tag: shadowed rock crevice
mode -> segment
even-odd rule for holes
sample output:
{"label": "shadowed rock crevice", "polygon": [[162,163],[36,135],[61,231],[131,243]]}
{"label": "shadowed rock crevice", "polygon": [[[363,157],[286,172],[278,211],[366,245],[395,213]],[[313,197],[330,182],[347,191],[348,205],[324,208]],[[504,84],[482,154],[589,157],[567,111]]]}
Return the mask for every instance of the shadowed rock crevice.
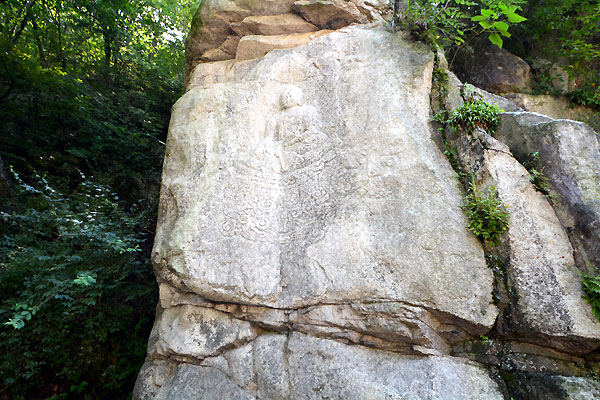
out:
{"label": "shadowed rock crevice", "polygon": [[[216,303],[205,300],[192,293],[183,294],[164,283],[161,287],[161,306],[169,312],[161,311],[158,354],[178,354],[185,353],[190,356],[200,357],[221,352],[253,338],[263,330],[282,332],[296,331],[320,337],[408,354],[447,354],[452,343],[481,335],[489,330],[488,326],[473,327],[469,322],[452,315],[401,302],[376,302],[368,303],[354,302],[338,304],[319,304],[297,309],[282,309],[226,303]],[[230,318],[249,322],[252,328],[244,326],[251,333],[244,336],[223,334],[223,329],[233,325],[240,326],[240,322],[233,322]],[[180,333],[187,328],[173,321],[190,320],[214,327],[203,331]],[[207,336],[199,339],[209,350],[200,351],[192,342],[184,351],[179,339],[194,336]],[[215,312],[220,316],[216,319]]]}

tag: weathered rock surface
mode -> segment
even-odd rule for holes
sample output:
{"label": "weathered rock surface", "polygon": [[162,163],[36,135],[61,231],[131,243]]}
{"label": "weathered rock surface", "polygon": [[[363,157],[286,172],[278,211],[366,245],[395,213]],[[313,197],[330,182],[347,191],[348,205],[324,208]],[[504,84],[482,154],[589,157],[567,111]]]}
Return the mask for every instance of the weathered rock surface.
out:
{"label": "weathered rock surface", "polygon": [[245,17],[252,16],[273,15],[290,13],[294,0],[204,0],[193,18],[191,30],[186,41],[186,73],[190,72],[193,67],[200,62],[202,57],[207,51],[219,48],[231,33],[231,24],[241,22]]}
{"label": "weathered rock surface", "polygon": [[240,40],[235,58],[237,62],[262,57],[270,51],[276,49],[286,49],[296,47],[307,44],[313,39],[332,32],[329,30],[323,30],[315,32],[300,33],[285,35],[265,36],[255,35],[245,36]]}
{"label": "weathered rock surface", "polygon": [[[250,344],[198,365],[181,364],[174,369],[164,367],[161,361],[146,364],[143,373],[136,386],[135,398],[192,400],[221,398],[234,399],[394,399],[503,399],[499,386],[479,364],[448,357],[413,357],[347,345],[334,341],[316,338],[297,333],[287,335],[268,334],[261,336]],[[156,376],[159,382],[163,385],[156,385]],[[165,372],[170,373],[165,380]]]}
{"label": "weathered rock surface", "polygon": [[[156,320],[148,345],[148,356],[135,385],[134,399],[551,399],[600,399],[600,383],[590,373],[600,370],[600,325],[583,299],[577,264],[592,260],[597,249],[600,155],[598,135],[582,124],[526,113],[507,99],[476,88],[477,94],[507,110],[496,140],[480,130],[471,135],[443,136],[430,125],[431,112],[461,106],[460,81],[449,72],[445,88],[432,95],[433,55],[428,48],[376,25],[352,26],[333,32],[314,29],[344,26],[382,17],[390,7],[385,1],[352,0],[258,1],[206,0],[189,37],[187,92],[174,106],[167,147],[153,260],[161,291]],[[458,158],[453,164],[474,175],[482,191],[492,184],[511,217],[500,248],[484,246],[468,231],[462,208],[464,194],[443,151]],[[540,151],[555,192],[565,194],[554,208],[531,184],[528,171],[519,163],[529,151]]]}
{"label": "weathered rock surface", "polygon": [[208,50],[203,53],[200,58],[201,60],[206,62],[215,61],[222,61],[230,59],[235,58],[237,51],[237,49],[240,39],[241,38],[235,35],[229,35],[225,40],[218,48]]}
{"label": "weathered rock surface", "polygon": [[241,37],[248,35],[264,35],[269,36],[311,32],[320,29],[338,29],[353,23],[365,23],[371,20],[382,21],[384,17],[390,17],[391,4],[384,0],[374,0],[365,2],[364,0],[309,0],[303,1],[285,0],[204,0],[193,19],[191,30],[186,41],[186,85],[188,82],[190,73],[197,64],[204,62],[222,61],[235,58],[237,45]]}
{"label": "weathered rock surface", "polygon": [[296,14],[291,13],[271,16],[251,16],[247,17],[240,23],[235,23],[231,24],[231,28],[235,31],[237,35],[241,37],[249,35],[265,35],[269,36],[276,35],[281,35],[295,33],[302,33],[313,32],[319,30],[316,26],[308,22]]}
{"label": "weathered rock surface", "polygon": [[162,356],[175,355],[201,359],[220,354],[225,348],[237,346],[241,343],[247,342],[255,338],[259,332],[252,325],[247,322],[235,319],[222,312],[206,308],[186,305],[166,309],[162,314],[157,329],[158,340],[155,345],[157,354]]}
{"label": "weathered rock surface", "polygon": [[535,375],[546,374],[558,376],[577,377],[584,377],[589,375],[589,371],[586,367],[584,359],[573,355],[529,343],[494,340],[488,338],[481,340],[464,341],[452,347],[452,355],[496,367],[509,374],[516,373]]}
{"label": "weathered rock surface", "polygon": [[453,70],[461,81],[467,82],[483,89],[494,93],[523,92],[529,90],[531,83],[530,68],[528,64],[520,58],[499,47],[490,43],[486,36],[459,50],[453,65]]}
{"label": "weathered rock surface", "polygon": [[518,373],[511,376],[515,383],[514,388],[511,394],[516,399],[536,399],[559,400],[579,400],[596,399],[600,398],[600,383],[594,378],[553,376],[542,374],[524,374]]}
{"label": "weathered rock surface", "polygon": [[[590,108],[578,105],[574,105],[565,97],[559,97],[548,95],[535,95],[520,93],[510,93],[503,96],[517,105],[524,111],[534,112],[548,116],[555,119],[567,119],[589,123],[595,123],[597,127],[600,123],[594,120],[594,110]],[[518,111],[516,110],[506,109],[506,111]],[[597,130],[599,128],[592,126]]]}
{"label": "weathered rock surface", "polygon": [[600,347],[600,324],[593,316],[590,308],[583,299],[579,272],[574,265],[573,252],[569,238],[549,202],[531,183],[529,173],[512,155],[507,146],[479,130],[473,138],[466,134],[455,140],[464,170],[474,174],[482,190],[491,186],[495,187],[499,198],[510,216],[509,227],[503,245],[503,256],[507,273],[507,285],[511,299],[510,308],[504,316],[504,324],[499,331],[504,335],[577,354],[587,354]]}
{"label": "weathered rock surface", "polygon": [[[233,66],[232,81],[192,89],[175,105],[163,178],[163,200],[154,256],[160,279],[214,301],[232,302],[290,309],[320,304],[348,304],[352,302],[398,302],[428,310],[443,323],[450,322],[464,331],[479,334],[493,325],[496,308],[491,304],[492,278],[479,245],[465,228],[465,219],[460,209],[461,197],[446,160],[430,138],[431,130],[427,122],[432,56],[426,49],[410,44],[384,30],[356,28],[315,39],[307,46],[268,56],[249,65]],[[386,64],[378,61],[382,54],[393,55]],[[382,92],[368,90],[375,83]]]}
{"label": "weathered rock surface", "polygon": [[365,23],[369,21],[360,11],[355,3],[343,0],[300,0],[293,3],[293,10],[303,17],[303,18],[322,29],[339,29],[354,23]]}
{"label": "weathered rock surface", "polygon": [[538,169],[542,170],[550,182],[556,196],[555,201],[558,215],[577,251],[576,256],[580,268],[585,268],[588,261],[596,266],[600,265],[600,135],[583,123],[566,120],[554,120],[548,117],[532,113],[507,113],[502,116],[502,125],[497,134],[498,138],[507,144],[518,159],[524,162],[528,160],[530,152],[539,152],[540,158]]}

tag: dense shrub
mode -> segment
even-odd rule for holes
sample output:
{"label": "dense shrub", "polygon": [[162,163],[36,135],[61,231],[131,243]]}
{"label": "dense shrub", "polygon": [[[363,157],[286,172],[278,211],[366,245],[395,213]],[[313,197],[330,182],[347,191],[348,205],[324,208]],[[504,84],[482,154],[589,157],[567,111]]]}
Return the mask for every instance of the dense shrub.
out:
{"label": "dense shrub", "polygon": [[39,176],[30,186],[15,175],[19,189],[9,200],[6,208],[14,211],[0,213],[0,222],[4,228],[0,235],[0,290],[3,295],[0,305],[0,320],[5,322],[0,329],[0,351],[2,362],[0,381],[8,398],[50,397],[61,393],[61,398],[116,398],[119,393],[130,391],[145,353],[146,332],[152,322],[156,291],[151,267],[147,259],[138,256],[148,237],[145,231],[152,218],[135,207],[125,211],[115,193],[83,176],[77,189],[67,194],[58,190],[45,178]]}
{"label": "dense shrub", "polygon": [[0,120],[3,126],[0,165],[12,166],[20,176],[0,174],[0,399],[21,399],[71,398],[76,399],[125,399],[132,391],[134,378],[141,365],[157,299],[156,286],[149,260],[156,214],[161,165],[171,106],[183,92],[184,36],[199,1],[173,0],[41,1],[15,0],[0,2]]}

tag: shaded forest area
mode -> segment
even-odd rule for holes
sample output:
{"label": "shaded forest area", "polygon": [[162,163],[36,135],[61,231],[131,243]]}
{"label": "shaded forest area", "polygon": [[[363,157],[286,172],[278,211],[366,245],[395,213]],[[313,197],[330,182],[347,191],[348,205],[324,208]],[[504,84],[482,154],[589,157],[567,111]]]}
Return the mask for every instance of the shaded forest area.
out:
{"label": "shaded forest area", "polygon": [[[128,399],[143,359],[158,297],[150,257],[156,217],[162,160],[171,106],[183,92],[184,40],[199,0],[0,0],[0,291],[0,399]],[[575,102],[600,109],[600,2],[583,0],[522,0],[444,1],[421,0],[413,2],[410,24],[446,48],[448,55],[482,27],[470,18],[485,10],[499,10],[498,4],[515,4],[527,20],[511,28],[512,37],[506,38],[503,46],[532,63],[527,57],[544,57],[566,69],[576,85],[567,95]],[[547,70],[536,73],[536,93],[554,92]],[[462,10],[459,18],[449,12],[452,8]]]}
{"label": "shaded forest area", "polygon": [[116,399],[128,397],[143,360],[157,300],[157,289],[150,260],[164,147],[171,106],[183,92],[184,42],[197,1],[165,0],[0,0],[0,103],[2,175],[0,181],[0,399],[36,398],[69,399]]}

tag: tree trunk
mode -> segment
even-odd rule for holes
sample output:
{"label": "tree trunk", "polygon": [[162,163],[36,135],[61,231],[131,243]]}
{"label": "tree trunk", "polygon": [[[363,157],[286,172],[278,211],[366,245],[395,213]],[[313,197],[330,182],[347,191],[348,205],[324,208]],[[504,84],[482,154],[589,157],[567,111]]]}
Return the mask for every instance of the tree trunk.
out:
{"label": "tree trunk", "polygon": [[59,57],[63,70],[66,70],[66,59],[64,53],[64,49],[62,35],[63,30],[62,29],[62,22],[60,10],[61,2],[57,2],[55,13],[55,22],[57,26],[58,36],[58,45]]}
{"label": "tree trunk", "polygon": [[24,30],[27,25],[32,9],[36,2],[36,0],[31,0],[25,7],[24,12],[24,16],[18,29],[17,29],[16,25],[13,29],[14,33],[11,42],[13,46],[17,43]]}
{"label": "tree trunk", "polygon": [[113,42],[112,33],[110,29],[110,27],[105,27],[103,28],[104,50],[105,58],[105,62],[107,69],[110,68],[111,61],[112,57],[112,48]]}
{"label": "tree trunk", "polygon": [[38,51],[41,64],[45,66],[46,67],[48,66],[46,61],[45,54],[41,40],[39,35],[37,22],[34,18],[31,22],[34,31],[34,35]]}
{"label": "tree trunk", "polygon": [[8,176],[5,169],[4,163],[1,156],[0,157],[0,195],[5,194],[8,187],[9,187]]}

